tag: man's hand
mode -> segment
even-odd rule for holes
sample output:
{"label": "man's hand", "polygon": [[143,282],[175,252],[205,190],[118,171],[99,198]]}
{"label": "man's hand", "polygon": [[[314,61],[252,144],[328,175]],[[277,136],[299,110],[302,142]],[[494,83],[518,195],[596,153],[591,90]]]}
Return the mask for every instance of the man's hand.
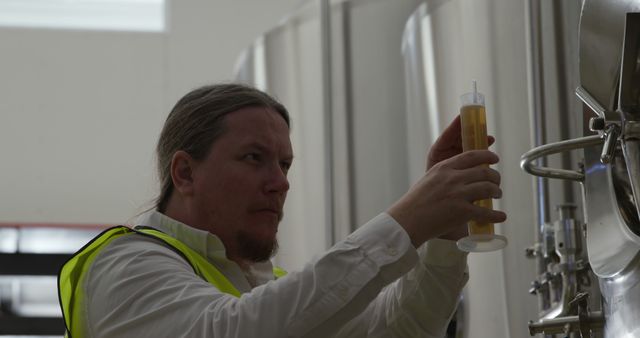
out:
{"label": "man's hand", "polygon": [[[462,153],[461,121],[459,114],[443,132],[438,138],[430,149],[427,158],[426,170],[428,170],[436,164],[442,161]],[[488,136],[488,142],[489,146],[495,142],[495,138],[492,136]]]}
{"label": "man's hand", "polygon": [[[434,165],[442,161],[462,153],[461,122],[459,114],[442,133],[431,148],[427,156],[427,160],[426,169],[429,170]],[[456,241],[464,237],[468,236],[468,227],[459,227],[450,232],[443,234],[438,238]],[[488,136],[488,144],[491,145],[495,142],[495,138],[492,136]]]}
{"label": "man's hand", "polygon": [[[506,220],[506,213],[475,206],[474,201],[489,198],[500,198],[502,193],[499,187],[501,174],[487,166],[498,162],[497,154],[484,150],[472,151],[462,154],[461,129],[460,118],[456,117],[436,141],[427,157],[427,172],[423,178],[410,189],[408,193],[393,205],[387,212],[407,230],[416,248],[429,239],[436,237],[452,240],[457,240],[468,235],[466,224],[470,220],[498,223]],[[489,144],[494,143],[494,137],[489,137]]]}

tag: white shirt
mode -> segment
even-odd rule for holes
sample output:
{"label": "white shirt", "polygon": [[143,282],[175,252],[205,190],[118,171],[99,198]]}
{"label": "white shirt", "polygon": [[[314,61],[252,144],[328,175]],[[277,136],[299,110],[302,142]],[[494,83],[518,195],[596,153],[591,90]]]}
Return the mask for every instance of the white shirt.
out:
{"label": "white shirt", "polygon": [[468,278],[466,271],[466,254],[458,250],[452,241],[434,239],[416,250],[402,227],[386,213],[380,214],[298,272],[291,272],[274,282],[271,263],[258,263],[245,272],[235,263],[226,258],[224,247],[218,236],[190,227],[153,210],[141,217],[138,224],[154,227],[176,238],[206,258],[223,273],[242,294],[240,299],[221,292],[195,274],[187,261],[160,241],[137,235],[123,236],[113,241],[99,253],[87,274],[84,285],[86,297],[84,313],[87,333],[92,337],[218,337],[222,338],[337,337],[443,337],[448,323],[455,309],[459,295]]}

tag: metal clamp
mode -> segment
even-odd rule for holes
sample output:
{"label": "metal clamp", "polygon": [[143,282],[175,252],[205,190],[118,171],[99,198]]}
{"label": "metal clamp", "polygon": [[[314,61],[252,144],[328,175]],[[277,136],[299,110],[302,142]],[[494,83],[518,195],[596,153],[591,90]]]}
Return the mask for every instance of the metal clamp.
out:
{"label": "metal clamp", "polygon": [[603,313],[599,311],[590,312],[588,308],[588,293],[578,293],[575,297],[569,304],[573,308],[577,307],[577,315],[568,316],[550,319],[546,319],[536,322],[529,321],[529,332],[531,336],[539,333],[548,334],[562,334],[567,338],[572,331],[578,333],[578,336],[584,338],[591,336],[592,333],[602,331],[604,324],[604,320]]}
{"label": "metal clamp", "polygon": [[584,182],[584,173],[580,171],[552,168],[534,165],[533,162],[539,158],[549,155],[563,152],[571,150],[584,148],[603,143],[603,139],[601,135],[593,135],[547,144],[534,148],[522,155],[520,163],[521,168],[528,173],[535,176],[569,180]]}
{"label": "metal clamp", "polygon": [[600,117],[604,118],[606,114],[606,109],[594,98],[591,95],[587,90],[580,86],[575,89],[575,95],[595,113]]}
{"label": "metal clamp", "polygon": [[594,117],[589,120],[589,128],[591,131],[598,132],[604,139],[604,144],[601,155],[600,159],[602,163],[606,164],[611,163],[615,155],[616,145],[621,133],[621,129],[617,122],[609,123],[606,121],[604,117]]}
{"label": "metal clamp", "polygon": [[615,124],[611,124],[606,127],[604,134],[604,143],[600,159],[603,164],[609,164],[614,159],[617,142],[620,135],[620,127]]}

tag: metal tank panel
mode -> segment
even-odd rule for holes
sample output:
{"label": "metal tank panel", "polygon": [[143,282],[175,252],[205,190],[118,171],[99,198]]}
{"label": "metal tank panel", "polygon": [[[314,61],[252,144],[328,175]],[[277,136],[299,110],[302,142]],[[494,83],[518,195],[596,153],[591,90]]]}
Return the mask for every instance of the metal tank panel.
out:
{"label": "metal tank panel", "polygon": [[[595,273],[602,278],[615,276],[623,270],[635,256],[640,248],[640,239],[632,229],[636,228],[637,212],[631,202],[633,196],[625,164],[619,146],[613,149],[619,157],[613,157],[611,166],[601,163],[602,146],[585,148],[585,180],[587,211],[588,220],[587,225],[588,232],[587,243],[590,263]],[[621,119],[615,110],[617,106],[617,91],[624,37],[626,13],[640,10],[640,1],[622,1],[598,0],[585,2],[583,8],[580,33],[580,65],[581,85],[604,110],[603,119],[615,123]],[[597,115],[590,109],[585,109],[586,119]]]}
{"label": "metal tank panel", "polygon": [[633,0],[584,0],[580,28],[580,68],[581,84],[605,109],[612,110],[615,100],[615,92],[617,84],[624,30],[624,15],[628,12],[634,12],[640,10],[640,2]]}
{"label": "metal tank panel", "polygon": [[[591,267],[600,278],[599,282],[603,298],[603,309],[605,320],[605,337],[640,337],[640,254],[640,223],[638,219],[638,201],[640,166],[640,152],[638,130],[638,88],[640,84],[638,77],[638,40],[640,36],[640,14],[628,14],[640,11],[640,1],[588,0],[584,2],[580,32],[580,65],[581,85],[588,98],[600,105],[600,109],[584,108],[585,120],[591,118],[590,129],[597,132],[605,139],[604,145],[585,148],[585,186],[587,222],[587,246]],[[585,128],[585,134],[592,133]]]}
{"label": "metal tank panel", "polygon": [[[602,297],[602,313],[589,308],[587,294],[600,299],[595,290],[577,291],[570,289],[576,284],[569,279],[562,279],[562,291],[568,288],[570,296],[562,301],[567,310],[558,315],[543,316],[541,321],[529,324],[531,334],[540,333],[549,334],[579,332],[581,337],[601,330],[604,324],[604,337],[640,337],[640,323],[637,319],[640,300],[640,62],[640,0],[585,0],[582,7],[579,37],[580,44],[579,55],[580,85],[575,92],[584,104],[582,111],[584,137],[540,146],[522,155],[522,168],[533,175],[582,182],[584,187],[585,233],[589,267],[597,275]],[[578,172],[533,165],[534,160],[542,156],[584,147],[584,166]],[[562,234],[556,231],[551,237],[556,241],[556,251],[561,259],[563,254],[557,244]],[[585,266],[576,261],[577,270],[583,270]],[[569,276],[569,269],[561,274]]]}

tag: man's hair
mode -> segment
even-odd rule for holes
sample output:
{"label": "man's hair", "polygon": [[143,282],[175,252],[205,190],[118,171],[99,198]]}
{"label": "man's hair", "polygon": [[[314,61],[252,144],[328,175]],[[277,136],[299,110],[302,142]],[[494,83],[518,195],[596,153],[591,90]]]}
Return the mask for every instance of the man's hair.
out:
{"label": "man's hair", "polygon": [[285,107],[275,99],[267,94],[255,88],[241,84],[218,84],[204,86],[191,91],[178,101],[168,116],[160,135],[156,149],[159,178],[161,183],[161,191],[156,201],[156,210],[164,213],[174,188],[170,171],[172,158],[177,151],[183,150],[196,160],[203,160],[207,155],[212,145],[225,131],[224,116],[235,111],[248,107],[262,107],[274,110],[280,114],[289,126],[289,114]]}

